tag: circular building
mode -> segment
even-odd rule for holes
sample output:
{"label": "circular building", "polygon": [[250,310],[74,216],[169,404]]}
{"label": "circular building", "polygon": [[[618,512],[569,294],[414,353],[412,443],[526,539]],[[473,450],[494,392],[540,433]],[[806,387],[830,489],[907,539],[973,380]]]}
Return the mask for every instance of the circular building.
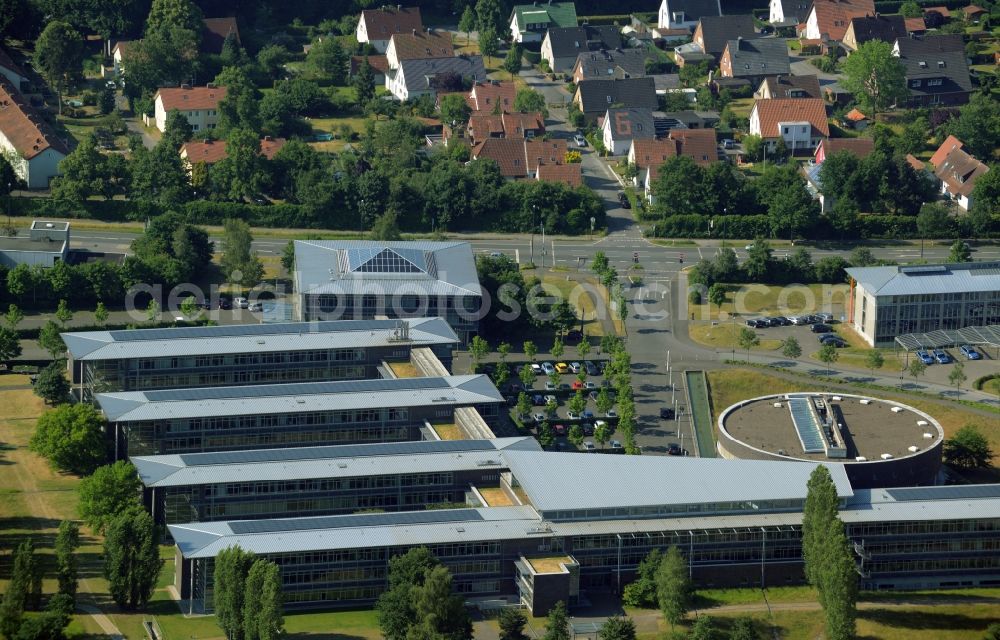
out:
{"label": "circular building", "polygon": [[718,452],[723,458],[806,461],[843,464],[853,487],[857,489],[934,484],[940,465],[944,434],[939,422],[923,412],[898,402],[851,394],[815,393],[804,392],[763,396],[736,403],[721,413],[717,425]]}

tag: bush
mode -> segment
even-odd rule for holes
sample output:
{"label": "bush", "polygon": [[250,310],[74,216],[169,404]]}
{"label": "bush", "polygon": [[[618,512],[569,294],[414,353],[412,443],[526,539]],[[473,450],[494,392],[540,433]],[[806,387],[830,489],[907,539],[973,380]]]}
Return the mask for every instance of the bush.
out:
{"label": "bush", "polygon": [[689,304],[696,305],[702,304],[702,296],[700,290],[693,290],[689,293],[688,300]]}

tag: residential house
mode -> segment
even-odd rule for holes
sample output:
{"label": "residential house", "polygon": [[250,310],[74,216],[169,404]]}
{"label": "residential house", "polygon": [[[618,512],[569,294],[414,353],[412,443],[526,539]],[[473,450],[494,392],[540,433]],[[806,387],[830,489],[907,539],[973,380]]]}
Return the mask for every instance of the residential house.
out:
{"label": "residential house", "polygon": [[135,41],[122,40],[116,43],[112,51],[113,66],[115,75],[120,78],[124,77],[125,61],[130,52],[130,50]]}
{"label": "residential house", "polygon": [[466,98],[468,104],[473,113],[491,113],[495,111],[499,113],[513,111],[517,90],[516,84],[509,82],[488,81],[474,84]]}
{"label": "residential house", "polygon": [[648,77],[636,78],[589,80],[579,84],[573,98],[573,102],[584,115],[588,122],[594,122],[612,106],[654,109],[659,107],[653,79]]}
{"label": "residential house", "polygon": [[934,168],[934,175],[941,181],[941,193],[952,199],[964,210],[968,211],[973,204],[972,194],[977,178],[991,170],[988,166],[964,150],[963,142],[950,135],[932,157],[930,161]]}
{"label": "residential house", "polygon": [[764,78],[753,97],[759,99],[786,98],[822,98],[817,75],[785,75]]}
{"label": "residential house", "polygon": [[852,18],[843,38],[843,44],[850,51],[855,51],[864,43],[873,40],[879,40],[893,44],[897,39],[906,37],[908,32],[904,18],[900,15],[889,15],[875,14]]}
{"label": "residential house", "polygon": [[544,135],[545,130],[544,119],[540,111],[530,113],[505,113],[497,115],[491,114],[471,115],[466,130],[469,143],[473,145],[488,138],[530,139]]}
{"label": "residential house", "polygon": [[463,81],[475,82],[486,77],[482,56],[464,56],[402,60],[399,67],[388,71],[387,86],[392,95],[400,101],[412,100],[424,95],[435,97],[442,80],[449,78],[459,78]]}
{"label": "residential house", "polygon": [[628,49],[611,49],[603,51],[580,53],[577,58],[572,70],[572,79],[575,84],[588,80],[596,79],[642,77],[646,75],[645,64],[648,54],[644,48],[630,48]]}
{"label": "residential house", "polygon": [[541,48],[541,55],[554,73],[568,73],[572,71],[579,55],[588,52],[620,49],[622,45],[621,35],[618,27],[609,25],[597,26],[581,26],[550,28],[545,35]]}
{"label": "residential house", "polygon": [[359,43],[367,43],[373,46],[378,53],[386,53],[392,35],[398,33],[408,33],[424,30],[419,7],[402,7],[398,5],[383,5],[377,9],[363,10],[356,31],[356,38]]}
{"label": "residential house", "polygon": [[226,38],[232,36],[238,45],[242,44],[240,38],[237,22],[235,17],[222,17],[220,18],[207,18],[203,19],[200,50],[205,53],[216,54],[221,54]]}
{"label": "residential house", "polygon": [[712,56],[716,62],[721,57],[729,41],[740,39],[749,40],[758,37],[753,21],[753,17],[749,15],[728,15],[724,16],[705,16],[699,22],[693,37],[693,43],[701,53]]}
{"label": "residential house", "polygon": [[961,34],[927,36],[923,38],[906,37],[896,40],[893,52],[903,62],[906,72],[906,81],[909,94],[906,105],[912,107],[935,105],[959,105],[967,103],[973,89]]}
{"label": "residential house", "polygon": [[20,91],[31,82],[21,67],[0,47],[0,73],[16,90]]}
{"label": "residential house", "polygon": [[663,29],[685,29],[689,31],[694,28],[703,17],[715,17],[723,15],[719,0],[662,0],[658,12],[658,28]]}
{"label": "residential house", "polygon": [[921,36],[926,33],[927,27],[923,17],[916,17],[914,18],[904,18],[904,23],[907,34],[915,36]]}
{"label": "residential house", "polygon": [[[226,149],[227,143],[223,141],[217,141],[210,139],[204,139],[199,141],[190,141],[183,144],[179,153],[186,170],[190,174],[194,165],[200,163],[210,165],[228,157]],[[266,160],[272,160],[276,154],[288,141],[284,138],[274,138],[266,136],[260,141],[260,153]]]}
{"label": "residential house", "polygon": [[536,179],[540,181],[555,182],[559,182],[571,187],[577,187],[582,186],[583,182],[582,173],[582,164],[578,163],[562,164],[543,164],[538,166],[536,174]]}
{"label": "residential house", "polygon": [[386,75],[388,71],[388,60],[386,55],[376,54],[367,56],[352,56],[351,59],[349,72],[351,78],[355,77],[360,70],[363,60],[367,58],[368,62],[373,74],[373,81],[376,86],[384,85],[386,81]]}
{"label": "residential house", "polygon": [[638,173],[635,180],[637,185],[641,187],[647,200],[652,204],[655,199],[652,193],[652,186],[658,175],[658,171],[664,162],[673,156],[688,156],[699,166],[706,167],[719,160],[715,131],[710,129],[690,129],[678,128],[670,130],[667,137],[651,141],[637,140],[629,152],[629,161],[637,167]]}
{"label": "residential house", "polygon": [[554,28],[566,28],[577,27],[578,23],[575,4],[571,2],[555,2],[549,0],[545,2],[536,1],[528,5],[514,5],[509,21],[513,41],[518,43],[542,41],[547,31]]}
{"label": "residential house", "polygon": [[750,115],[750,134],[762,137],[769,151],[773,151],[779,139],[783,140],[787,149],[793,153],[815,149],[822,139],[829,137],[829,128],[824,101],[820,99],[776,98],[767,100],[756,100]]}
{"label": "residential house", "polygon": [[876,14],[873,0],[814,0],[805,23],[806,27],[804,33],[805,39],[842,41],[852,18]]}
{"label": "residential house", "polygon": [[787,75],[791,72],[787,44],[783,38],[758,38],[747,40],[739,38],[728,41],[720,61],[720,73],[725,78],[738,78],[748,80],[752,85],[756,85],[769,75]]}
{"label": "residential house", "polygon": [[165,130],[167,115],[174,110],[180,111],[187,119],[194,132],[215,128],[218,120],[218,104],[226,95],[226,88],[211,85],[200,87],[192,87],[186,84],[180,87],[166,88],[160,88],[154,96],[155,114],[155,127],[163,133]]}
{"label": "residential house", "polygon": [[805,22],[808,16],[811,5],[811,0],[770,0],[769,9],[769,22],[777,26],[792,27]]}
{"label": "residential house", "polygon": [[510,179],[527,178],[537,178],[538,166],[548,164],[565,164],[567,147],[565,139],[559,139],[544,141],[539,139],[487,138],[472,146],[471,156],[472,160],[489,159],[496,162],[503,176]]}
{"label": "residential house", "polygon": [[689,128],[674,128],[669,131],[668,137],[677,142],[677,155],[688,156],[699,166],[706,167],[719,160],[718,145],[715,130],[710,128],[693,129]]}
{"label": "residential house", "polygon": [[924,23],[927,28],[936,28],[941,26],[950,20],[951,16],[950,12],[947,7],[941,6],[923,7],[923,13]]}
{"label": "residential house", "polygon": [[445,31],[413,31],[405,33],[392,34],[386,53],[387,66],[389,70],[397,69],[403,60],[412,60],[451,57],[455,55],[450,33]]}
{"label": "residential house", "polygon": [[673,92],[682,89],[679,74],[656,74],[647,76],[653,78],[655,91],[659,95],[665,95],[669,92]]}
{"label": "residential house", "polygon": [[971,24],[978,24],[982,17],[989,14],[987,10],[980,6],[971,3],[970,5],[966,6],[961,9],[967,22]]}
{"label": "residential house", "polygon": [[820,210],[824,213],[830,211],[834,203],[834,198],[825,195],[820,177],[821,173],[821,166],[827,157],[841,151],[847,151],[862,160],[874,151],[874,141],[870,138],[828,138],[821,141],[816,149],[813,162],[803,167],[802,172],[806,180],[806,189],[820,205]]}
{"label": "residential house", "polygon": [[0,77],[0,151],[10,164],[17,176],[31,189],[47,189],[51,179],[59,174],[58,164],[70,152],[65,143],[16,87],[9,82],[6,77]]}
{"label": "residential house", "polygon": [[652,110],[639,108],[609,108],[603,118],[602,133],[602,139],[604,147],[611,155],[624,155],[632,145],[633,140],[647,140],[655,138],[654,116]]}
{"label": "residential house", "polygon": [[628,150],[627,161],[637,172],[633,182],[636,186],[641,186],[648,168],[653,165],[660,166],[669,159],[678,155],[677,141],[668,136],[654,139],[633,139],[632,143]]}

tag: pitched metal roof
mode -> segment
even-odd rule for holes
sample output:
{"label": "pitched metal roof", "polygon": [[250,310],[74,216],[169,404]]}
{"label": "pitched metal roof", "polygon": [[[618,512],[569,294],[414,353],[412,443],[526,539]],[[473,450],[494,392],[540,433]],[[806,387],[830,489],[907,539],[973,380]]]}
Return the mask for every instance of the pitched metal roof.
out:
{"label": "pitched metal roof", "polygon": [[518,27],[521,33],[526,33],[526,25],[544,24],[556,27],[575,27],[578,23],[575,2],[553,2],[549,1],[544,3],[537,2],[533,4],[517,5],[513,7],[510,22],[516,15]]}
{"label": "pitched metal roof", "polygon": [[408,318],[408,342],[402,343],[393,337],[401,320],[349,320],[263,324],[78,332],[61,333],[70,355],[74,360],[106,360],[218,354],[288,352],[318,349],[357,348],[402,344],[421,346],[458,343],[458,337],[443,318]]}
{"label": "pitched metal roof", "polygon": [[397,294],[415,295],[480,296],[481,292],[471,245],[466,242],[439,242],[417,241],[412,242],[346,241],[295,241],[296,269],[296,292],[300,294],[333,294],[346,295],[363,294],[389,296]]}
{"label": "pitched metal roof", "polygon": [[790,70],[790,63],[787,44],[783,38],[757,38],[755,39],[743,39],[729,40],[726,45],[730,60],[732,77],[757,76],[768,74],[788,74]]}
{"label": "pitched metal roof", "polygon": [[309,447],[206,453],[197,453],[134,457],[130,459],[146,487],[173,487],[221,483],[344,477],[472,470],[488,467],[500,469],[504,464],[497,452],[510,448],[539,451],[541,447],[531,436],[485,440],[422,441]]}
{"label": "pitched metal roof", "polygon": [[847,273],[870,294],[879,296],[902,295],[937,294],[964,292],[991,292],[1000,291],[1000,261],[983,262],[921,265],[917,266],[898,266],[856,267],[847,269]]}
{"label": "pitched metal roof", "polygon": [[[648,507],[666,505],[693,505],[715,502],[750,502],[770,500],[805,499],[807,479],[816,464],[785,461],[733,460],[644,456],[588,455],[583,461],[577,453],[539,453],[510,451],[503,454],[513,474],[535,508],[542,512],[611,508]],[[827,465],[842,497],[852,495],[852,490],[843,465]]]}
{"label": "pitched metal roof", "polygon": [[724,15],[722,16],[703,16],[700,20],[696,32],[700,29],[702,40],[702,52],[715,56],[721,55],[728,41],[741,37],[745,40],[758,37],[754,25],[752,15]]}
{"label": "pitched metal roof", "polygon": [[604,113],[608,107],[614,104],[620,104],[626,107],[658,109],[658,103],[653,79],[649,77],[642,78],[606,79],[596,79],[580,82],[577,89],[581,110],[585,113]]}
{"label": "pitched metal roof", "polygon": [[430,378],[406,378],[282,384],[105,393],[97,393],[94,398],[109,421],[117,422],[258,414],[282,414],[355,409],[432,406],[450,407],[503,402],[503,397],[487,376],[479,374]]}

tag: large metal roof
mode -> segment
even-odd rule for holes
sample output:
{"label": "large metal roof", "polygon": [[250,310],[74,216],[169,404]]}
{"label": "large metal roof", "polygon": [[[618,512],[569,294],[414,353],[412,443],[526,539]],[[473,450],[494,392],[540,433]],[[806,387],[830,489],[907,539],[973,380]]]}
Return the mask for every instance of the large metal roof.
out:
{"label": "large metal roof", "polygon": [[1000,291],[1000,260],[990,262],[980,262],[901,266],[856,267],[847,269],[847,273],[870,294],[877,296],[913,295],[975,292],[993,292]]}
{"label": "large metal roof", "polygon": [[[102,360],[244,353],[290,352],[308,350],[373,347],[394,344],[417,346],[459,343],[456,334],[441,317],[400,320],[348,320],[262,324],[80,332],[61,333],[71,357],[75,360]],[[408,339],[404,341],[395,339],[395,333],[401,321],[409,324]]]}
{"label": "large metal roof", "polygon": [[[583,461],[577,453],[539,453],[510,451],[503,454],[514,476],[528,496],[533,506],[543,512],[576,510],[615,509],[728,502],[754,503],[771,500],[805,499],[808,476],[818,465],[806,462],[711,459],[688,457],[589,455]],[[853,494],[843,465],[827,465],[842,498]]]}
{"label": "large metal roof", "polygon": [[403,242],[355,241],[295,241],[296,269],[296,292],[300,294],[337,294],[348,295],[365,294],[390,297],[400,295],[420,295],[481,296],[481,291],[471,245],[466,242],[431,242],[425,241]]}
{"label": "large metal roof", "polygon": [[278,449],[131,457],[131,461],[144,485],[148,487],[171,487],[223,483],[274,481],[475,470],[486,467],[506,468],[498,452],[510,448],[540,451],[537,441],[529,436],[488,440],[426,441],[310,447]]}
{"label": "large metal roof", "polygon": [[908,351],[922,349],[932,349],[965,344],[976,345],[988,345],[1000,348],[1000,325],[990,325],[977,327],[968,327],[956,330],[936,330],[931,332],[904,334],[895,338],[895,342]]}
{"label": "large metal roof", "polygon": [[400,407],[437,406],[448,407],[503,402],[504,398],[485,374],[426,378],[411,378],[270,385],[187,389],[163,391],[139,391],[95,394],[95,400],[109,421],[163,420],[200,417],[299,413],[338,410]]}

